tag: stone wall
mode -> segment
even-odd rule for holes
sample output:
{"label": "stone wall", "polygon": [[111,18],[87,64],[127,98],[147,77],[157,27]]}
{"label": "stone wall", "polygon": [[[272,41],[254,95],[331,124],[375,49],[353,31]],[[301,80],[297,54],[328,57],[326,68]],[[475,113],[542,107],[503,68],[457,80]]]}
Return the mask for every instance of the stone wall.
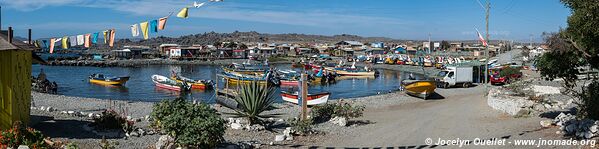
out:
{"label": "stone wall", "polygon": [[500,89],[496,88],[494,88],[489,91],[487,102],[489,106],[496,110],[498,110],[514,116],[516,115],[523,110],[527,110],[536,103],[527,99],[529,97],[510,96],[506,95],[502,95]]}

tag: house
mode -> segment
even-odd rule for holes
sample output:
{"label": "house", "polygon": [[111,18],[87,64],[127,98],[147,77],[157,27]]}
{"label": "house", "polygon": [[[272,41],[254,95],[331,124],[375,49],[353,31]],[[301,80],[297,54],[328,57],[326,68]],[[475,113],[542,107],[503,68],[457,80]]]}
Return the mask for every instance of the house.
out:
{"label": "house", "polygon": [[[19,121],[23,122],[24,124],[28,124],[30,120],[31,92],[31,75],[32,63],[45,63],[40,57],[32,52],[40,49],[33,46],[34,45],[27,44],[22,41],[16,40],[13,37],[13,31],[10,26],[7,31],[0,31],[0,104],[0,129],[6,130],[10,128],[14,122]],[[29,30],[29,41],[31,41],[31,30]]]}
{"label": "house", "polygon": [[342,41],[337,43],[334,45],[340,48],[350,48],[354,50],[363,50],[364,48],[364,44],[360,42],[356,41]]}
{"label": "house", "polygon": [[179,47],[179,45],[177,44],[161,44],[159,47],[159,51],[162,56],[164,57],[168,57],[170,55],[171,49],[175,49]]}
{"label": "house", "polygon": [[345,57],[350,56],[354,56],[355,52],[353,49],[337,49],[332,53],[336,56]]}
{"label": "house", "polygon": [[233,50],[232,57],[235,58],[240,59],[244,59],[248,58],[249,54],[249,51],[251,50],[245,49],[235,49],[237,50]]}

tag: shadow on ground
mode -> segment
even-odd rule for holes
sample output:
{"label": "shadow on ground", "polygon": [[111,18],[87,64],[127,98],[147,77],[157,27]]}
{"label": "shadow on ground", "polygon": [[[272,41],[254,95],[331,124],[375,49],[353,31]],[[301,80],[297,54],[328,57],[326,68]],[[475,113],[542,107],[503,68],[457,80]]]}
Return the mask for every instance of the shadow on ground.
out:
{"label": "shadow on ground", "polygon": [[[33,115],[31,115],[32,121],[38,121],[33,123],[31,127],[42,132],[45,135],[52,138],[60,138],[83,139],[102,139],[104,136],[95,133],[87,130],[83,127],[90,126],[88,125],[92,123],[88,121],[78,120],[57,120],[52,117]],[[107,135],[105,139],[110,139],[123,138],[119,136],[123,135],[125,134],[119,133],[115,133],[122,130],[114,130],[112,132],[120,135],[113,136]]]}

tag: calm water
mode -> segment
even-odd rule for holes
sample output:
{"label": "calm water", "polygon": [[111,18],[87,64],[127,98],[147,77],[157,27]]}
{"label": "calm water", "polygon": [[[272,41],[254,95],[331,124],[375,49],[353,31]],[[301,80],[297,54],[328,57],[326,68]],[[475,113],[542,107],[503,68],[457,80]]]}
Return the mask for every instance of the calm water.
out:
{"label": "calm water", "polygon": [[[171,69],[180,72],[182,76],[194,79],[207,79],[216,80],[216,74],[221,72],[220,66],[180,65],[153,65],[136,68],[129,68],[113,67],[107,68],[72,66],[52,66],[32,65],[32,75],[36,76],[42,68],[50,81],[56,81],[59,87],[58,92],[63,95],[107,99],[154,101],[158,101],[162,99],[169,99],[184,96],[190,99],[202,100],[210,103],[214,103],[214,90],[209,90],[205,91],[199,90],[193,90],[190,94],[180,95],[180,93],[155,87],[151,80],[151,75],[157,74],[165,76],[170,76]],[[402,79],[408,78],[408,74],[400,72],[388,70],[377,70],[381,73],[378,77],[364,78],[347,78],[339,77],[337,83],[328,85],[313,85],[309,87],[309,92],[315,93],[320,92],[331,92],[331,99],[359,97],[374,95],[378,93],[384,93],[397,90]],[[123,76],[127,75],[131,77],[125,86],[121,87],[107,86],[92,84],[88,82],[87,77],[94,73],[101,73],[116,76]],[[283,69],[289,68],[289,65],[279,65],[275,67]],[[218,86],[220,87],[224,86],[221,79]],[[289,90],[288,86],[281,89]],[[282,101],[278,95],[279,101]]]}

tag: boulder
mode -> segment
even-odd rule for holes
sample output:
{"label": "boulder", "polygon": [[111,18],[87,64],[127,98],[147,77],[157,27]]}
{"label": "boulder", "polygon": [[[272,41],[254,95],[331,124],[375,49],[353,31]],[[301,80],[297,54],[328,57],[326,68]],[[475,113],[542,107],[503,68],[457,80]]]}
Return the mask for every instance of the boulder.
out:
{"label": "boulder", "polygon": [[285,137],[286,139],[285,140],[289,141],[293,140],[293,137],[294,136],[290,135]]}
{"label": "boulder", "polygon": [[551,126],[553,122],[551,121],[553,120],[543,120],[541,121],[540,122],[541,126],[546,128],[547,127]]}
{"label": "boulder", "polygon": [[173,149],[175,147],[174,143],[174,139],[168,135],[162,135],[159,139],[155,144],[155,148],[158,149]]}
{"label": "boulder", "polygon": [[25,145],[19,145],[17,149],[29,149],[29,147]]}
{"label": "boulder", "polygon": [[597,125],[591,125],[593,126],[589,127],[589,131],[591,131],[593,133],[597,133],[598,129],[599,126]]}
{"label": "boulder", "polygon": [[329,121],[332,123],[340,126],[346,126],[347,124],[347,118],[343,117],[335,117]]}
{"label": "boulder", "polygon": [[585,131],[584,133],[584,137],[585,139],[589,139],[593,137],[595,135],[593,133],[589,131]]}
{"label": "boulder", "polygon": [[275,140],[273,141],[278,142],[286,140],[285,139],[285,135],[276,135],[275,138]]}
{"label": "boulder", "polygon": [[241,124],[237,123],[231,123],[230,126],[233,130],[234,129],[238,130],[243,128]]}
{"label": "boulder", "polygon": [[129,135],[135,137],[139,137],[140,135],[138,132],[134,131],[132,132],[130,132]]}
{"label": "boulder", "polygon": [[90,118],[94,118],[94,113],[89,113],[88,116]]}
{"label": "boulder", "polygon": [[565,130],[567,134],[571,134],[576,133],[576,131],[577,125],[574,123],[570,124],[565,127]]}

